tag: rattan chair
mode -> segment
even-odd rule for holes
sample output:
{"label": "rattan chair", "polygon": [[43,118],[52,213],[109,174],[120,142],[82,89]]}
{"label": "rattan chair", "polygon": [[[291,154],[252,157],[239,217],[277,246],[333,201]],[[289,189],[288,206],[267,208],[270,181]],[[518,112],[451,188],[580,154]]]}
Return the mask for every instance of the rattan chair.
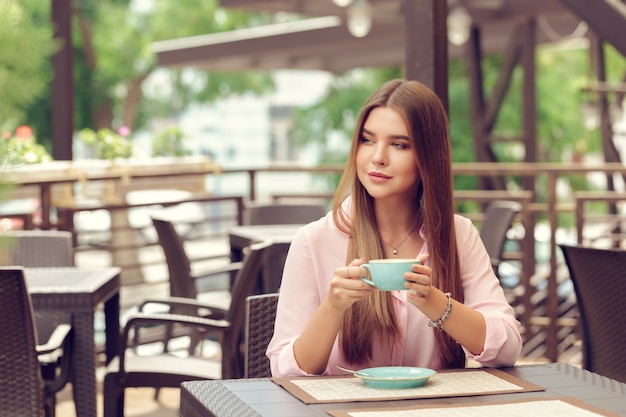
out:
{"label": "rattan chair", "polygon": [[[175,297],[196,298],[201,290],[199,290],[199,284],[211,289],[224,290],[229,288],[223,286],[221,278],[226,274],[232,277],[231,283],[236,273],[241,267],[241,263],[231,263],[221,268],[216,268],[200,271],[193,271],[191,261],[186,251],[183,239],[176,229],[175,223],[165,215],[161,215],[154,213],[151,216],[153,225],[157,233],[159,243],[164,253],[169,275],[170,292],[170,296]],[[214,281],[213,285],[209,281]]]}
{"label": "rattan chair", "polygon": [[27,292],[23,268],[19,267],[0,267],[0,416],[38,417],[55,415],[56,393],[64,387],[69,378],[69,361],[61,360],[62,366],[52,379],[43,379],[40,358],[45,355],[48,361],[57,361],[70,348],[71,338],[71,325],[64,324],[57,327],[45,345],[38,345],[34,324],[33,311],[29,293]]}
{"label": "rattan chair", "polygon": [[[261,204],[257,203],[248,205],[245,210],[245,223],[251,225],[301,224],[305,224],[319,219],[326,215],[326,209],[324,205],[320,204],[285,204],[281,203],[267,204]],[[277,242],[269,256],[273,259],[268,262],[261,273],[260,286],[256,292],[259,293],[271,293],[278,292],[282,278],[282,273],[288,250],[291,242]]]}
{"label": "rattan chair", "polygon": [[327,210],[322,204],[286,204],[278,203],[276,204],[251,204],[246,207],[245,212],[245,219],[244,223],[251,225],[293,224],[305,224],[319,219],[325,215]]}
{"label": "rattan chair", "polygon": [[588,370],[626,383],[626,324],[622,314],[626,312],[624,301],[626,297],[626,251],[566,245],[560,244],[573,284],[576,296],[582,333],[583,367]]}
{"label": "rattan chair", "polygon": [[[487,207],[484,214],[484,219],[480,226],[480,237],[491,259],[493,269],[497,276],[500,277],[499,268],[503,258],[504,247],[508,230],[511,228],[513,219],[521,210],[521,204],[514,201],[492,201]],[[503,282],[503,285],[507,284]]]}
{"label": "rattan chair", "polygon": [[[70,267],[75,265],[71,231],[45,230],[26,230],[24,231],[9,231],[0,233],[0,247],[4,248],[7,257],[3,262],[6,266],[15,265],[29,268],[48,267]],[[69,313],[45,311],[35,311],[36,324],[39,340],[47,340],[56,326],[63,323],[68,324],[72,321]]]}
{"label": "rattan chair", "polygon": [[245,342],[246,349],[245,350],[244,373],[244,378],[260,378],[271,377],[270,365],[269,360],[266,354],[267,347],[273,335],[277,304],[279,295],[278,293],[249,296],[246,301]]}
{"label": "rattan chair", "polygon": [[286,259],[290,246],[290,242],[275,242],[268,250],[263,268],[259,278],[259,282],[255,290],[255,294],[266,294],[279,292],[280,287],[282,280],[283,271]]}
{"label": "rattan chair", "polygon": [[[2,261],[6,265],[15,265],[29,268],[48,267],[68,267],[75,266],[71,232],[54,230],[21,230],[19,231],[7,231],[0,234],[0,248],[7,257]],[[65,312],[36,310],[34,313],[36,329],[38,340],[49,340],[56,329],[62,325],[71,325],[72,319],[71,314]],[[68,366],[71,362],[71,350],[66,349],[61,363],[57,360],[48,360],[45,356],[41,358],[42,374],[45,380],[55,380],[61,371],[60,366]]]}
{"label": "rattan chair", "polygon": [[[176,229],[174,222],[165,215],[153,213],[151,219],[158,236],[158,241],[164,253],[169,275],[170,296],[196,299],[203,291],[198,287],[201,285],[209,290],[227,290],[232,283],[238,270],[243,266],[240,262],[233,262],[222,267],[201,271],[193,271],[191,261],[187,254],[183,239]],[[196,310],[180,306],[174,306],[170,312],[178,314],[196,314]],[[194,331],[189,347],[190,351],[194,350],[202,335]],[[165,334],[165,343],[170,339],[170,329]],[[223,278],[227,278],[225,284]]]}
{"label": "rattan chair", "polygon": [[0,248],[8,257],[2,261],[6,265],[17,265],[29,267],[61,267],[74,266],[74,259],[71,232],[66,231],[46,230],[26,230],[24,231],[8,231],[0,233]]}
{"label": "rattan chair", "polygon": [[[263,242],[251,246],[235,279],[231,292],[231,304],[227,311],[186,298],[173,298],[158,300],[148,300],[143,304],[158,303],[173,307],[183,307],[198,310],[209,310],[208,318],[200,317],[199,313],[193,316],[176,314],[138,313],[129,318],[123,330],[123,344],[118,358],[111,362],[104,377],[104,417],[124,416],[124,392],[126,388],[135,387],[179,387],[182,381],[206,379],[222,379],[241,378],[243,374],[243,333],[245,317],[245,302],[258,278],[267,250],[273,243]],[[217,363],[206,358],[188,357],[181,357],[166,353],[147,356],[140,356],[129,349],[132,332],[143,326],[153,329],[155,325],[165,325],[174,323],[197,327],[207,332],[217,332],[221,350],[221,360]]]}

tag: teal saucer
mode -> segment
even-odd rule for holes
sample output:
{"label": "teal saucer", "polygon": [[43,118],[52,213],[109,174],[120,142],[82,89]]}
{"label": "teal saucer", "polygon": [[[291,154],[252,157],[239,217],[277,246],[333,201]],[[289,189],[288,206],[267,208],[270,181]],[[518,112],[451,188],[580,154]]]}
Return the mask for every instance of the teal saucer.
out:
{"label": "teal saucer", "polygon": [[412,388],[424,385],[430,377],[434,375],[436,371],[426,368],[395,366],[378,367],[362,369],[354,373],[355,376],[363,380],[369,386],[376,388],[393,389]]}

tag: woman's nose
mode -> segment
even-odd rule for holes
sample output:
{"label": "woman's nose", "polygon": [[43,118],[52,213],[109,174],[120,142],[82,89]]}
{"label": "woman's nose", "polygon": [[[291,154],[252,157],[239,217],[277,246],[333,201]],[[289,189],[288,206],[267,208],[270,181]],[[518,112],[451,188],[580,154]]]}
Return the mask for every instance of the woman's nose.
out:
{"label": "woman's nose", "polygon": [[372,158],[372,163],[377,166],[384,166],[387,164],[388,160],[387,154],[385,150],[382,146],[377,146]]}

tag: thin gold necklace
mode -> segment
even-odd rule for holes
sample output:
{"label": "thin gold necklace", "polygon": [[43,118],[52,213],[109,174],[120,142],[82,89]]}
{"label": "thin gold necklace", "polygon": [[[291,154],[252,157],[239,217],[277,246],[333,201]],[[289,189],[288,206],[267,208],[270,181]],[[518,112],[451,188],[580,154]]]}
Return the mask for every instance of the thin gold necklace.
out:
{"label": "thin gold necklace", "polygon": [[417,226],[413,226],[405,237],[399,242],[395,245],[392,244],[383,239],[381,235],[381,240],[390,247],[392,248],[392,253],[395,255],[399,254],[398,253],[398,249],[408,238],[412,233],[416,230]]}

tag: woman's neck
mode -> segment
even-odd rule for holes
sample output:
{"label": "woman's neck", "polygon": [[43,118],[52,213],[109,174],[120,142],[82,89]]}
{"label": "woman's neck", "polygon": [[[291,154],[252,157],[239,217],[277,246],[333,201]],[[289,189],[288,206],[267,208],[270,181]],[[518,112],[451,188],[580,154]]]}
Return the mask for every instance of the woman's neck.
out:
{"label": "woman's neck", "polygon": [[377,201],[374,206],[374,210],[379,233],[400,234],[406,233],[410,230],[420,228],[422,221],[420,214],[419,206],[403,204],[399,204],[396,202],[388,204],[384,202]]}
{"label": "woman's neck", "polygon": [[415,257],[423,245],[423,241],[418,233],[422,223],[421,218],[416,208],[399,208],[395,207],[391,208],[378,206],[376,209],[377,230],[383,246],[385,257]]}

